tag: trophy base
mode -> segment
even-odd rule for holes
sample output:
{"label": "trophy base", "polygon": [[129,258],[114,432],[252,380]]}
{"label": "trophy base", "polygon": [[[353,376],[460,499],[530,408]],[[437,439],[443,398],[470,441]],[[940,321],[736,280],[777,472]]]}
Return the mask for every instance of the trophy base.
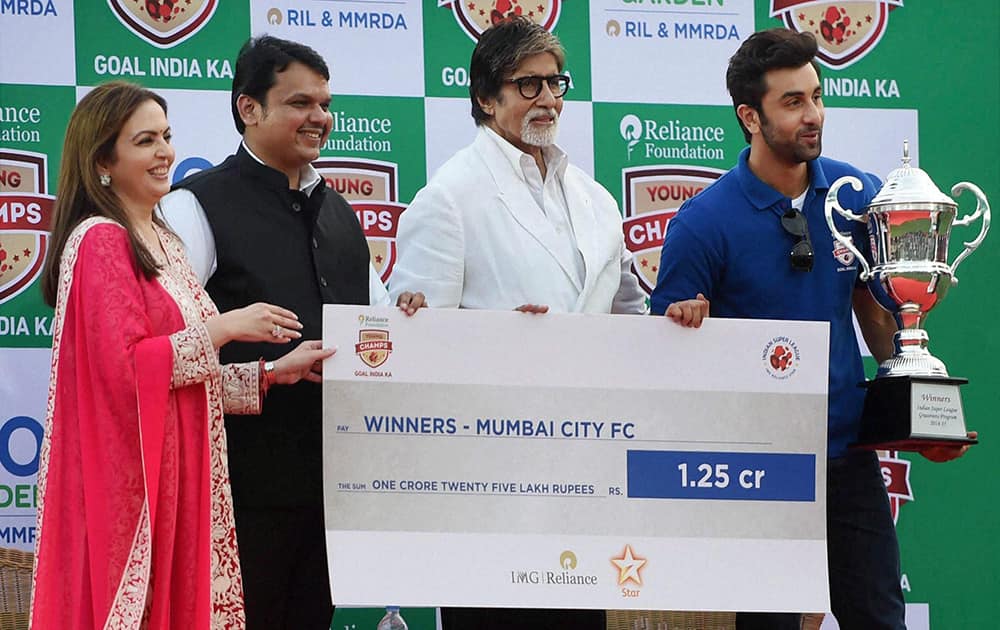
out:
{"label": "trophy base", "polygon": [[977,439],[968,439],[959,386],[968,383],[967,379],[929,376],[897,376],[880,378],[860,384],[867,389],[858,441],[849,446],[856,449],[879,450],[917,451],[934,446],[956,446],[979,443]]}

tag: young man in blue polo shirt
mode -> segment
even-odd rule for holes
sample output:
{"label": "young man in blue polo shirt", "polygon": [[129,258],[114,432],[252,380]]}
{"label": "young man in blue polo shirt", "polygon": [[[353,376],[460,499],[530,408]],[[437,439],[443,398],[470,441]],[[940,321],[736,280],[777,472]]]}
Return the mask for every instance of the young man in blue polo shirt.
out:
{"label": "young man in blue polo shirt", "polygon": [[[843,630],[904,630],[904,604],[900,585],[898,545],[885,488],[874,452],[847,450],[857,436],[864,396],[858,385],[865,377],[852,321],[854,312],[872,355],[881,362],[892,354],[893,316],[881,309],[858,279],[858,261],[835,244],[824,219],[824,201],[827,190],[840,176],[851,175],[863,181],[863,191],[841,188],[840,205],[849,208],[865,208],[880,187],[878,179],[845,163],[820,157],[824,111],[814,37],[779,28],[752,34],[730,60],[726,78],[738,121],[750,146],[741,152],[736,166],[682,207],[666,232],[657,285],[651,297],[651,312],[697,328],[708,314],[724,317],[827,321],[830,325],[827,502],[829,568],[832,610]],[[739,613],[736,626],[740,630],[799,630],[799,615],[782,613]],[[839,229],[864,248],[868,242],[865,225],[835,217]],[[929,459],[944,460],[959,456],[965,449],[955,448],[924,453]]]}

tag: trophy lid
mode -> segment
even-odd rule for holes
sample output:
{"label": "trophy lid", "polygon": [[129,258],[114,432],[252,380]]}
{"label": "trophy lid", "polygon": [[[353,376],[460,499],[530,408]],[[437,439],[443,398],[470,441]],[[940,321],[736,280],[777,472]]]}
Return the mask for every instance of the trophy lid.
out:
{"label": "trophy lid", "polygon": [[870,206],[886,204],[915,203],[931,203],[946,204],[953,207],[958,206],[953,200],[939,190],[926,172],[919,168],[911,166],[908,148],[908,141],[904,140],[903,149],[902,166],[889,173],[883,186],[874,199],[870,202]]}

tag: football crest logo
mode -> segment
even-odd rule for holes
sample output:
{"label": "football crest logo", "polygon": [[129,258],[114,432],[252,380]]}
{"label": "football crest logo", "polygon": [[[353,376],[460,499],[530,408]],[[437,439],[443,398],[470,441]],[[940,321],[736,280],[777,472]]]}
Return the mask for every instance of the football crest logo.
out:
{"label": "football crest logo", "polygon": [[353,207],[367,239],[369,247],[371,262],[383,283],[388,283],[396,259],[396,232],[399,219],[406,206],[398,202],[398,176],[396,164],[364,159],[343,159],[323,158],[312,163],[328,186],[343,196]]}
{"label": "football crest logo", "polygon": [[474,41],[478,41],[480,34],[496,23],[515,16],[525,17],[540,25],[546,30],[551,32],[558,21],[562,0],[439,0],[438,7],[451,7],[459,24]]}
{"label": "football crest logo", "polygon": [[704,167],[670,166],[644,166],[623,169],[624,229],[626,246],[634,254],[633,271],[643,289],[650,295],[655,286],[659,269],[660,255],[668,223],[683,203],[698,193],[721,175],[723,171]]}
{"label": "football crest logo", "polygon": [[389,339],[389,331],[376,329],[363,329],[359,331],[359,341],[356,345],[356,354],[365,364],[372,368],[376,368],[385,363],[392,351],[392,343]]}
{"label": "football crest logo", "polygon": [[843,68],[849,66],[862,58],[876,46],[886,31],[889,11],[903,6],[903,0],[858,0],[838,2],[811,0],[771,0],[771,17],[780,17],[789,29],[799,32],[810,32],[815,35],[819,48],[816,59],[833,68]]}
{"label": "football crest logo", "polygon": [[832,254],[836,260],[844,266],[849,266],[853,264],[856,256],[845,246],[834,239],[833,244]]}
{"label": "football crest logo", "polygon": [[55,197],[46,194],[46,160],[44,154],[4,149],[0,151],[0,304],[10,300],[29,287],[41,273],[50,240],[49,232]]}
{"label": "football crest logo", "polygon": [[877,451],[879,458],[879,463],[889,500],[891,513],[894,523],[898,522],[899,511],[901,506],[907,502],[914,500],[909,479],[910,461],[899,458],[897,451]]}
{"label": "football crest logo", "polygon": [[111,9],[124,26],[155,46],[162,48],[170,48],[193,36],[210,20],[217,7],[217,0],[108,0]]}

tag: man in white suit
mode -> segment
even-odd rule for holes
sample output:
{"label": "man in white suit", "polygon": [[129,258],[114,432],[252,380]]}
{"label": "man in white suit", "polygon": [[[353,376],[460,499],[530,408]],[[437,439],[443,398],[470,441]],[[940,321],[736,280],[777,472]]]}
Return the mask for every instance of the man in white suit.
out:
{"label": "man in white suit", "polygon": [[394,269],[390,289],[395,296],[419,286],[429,306],[543,311],[640,314],[645,312],[645,297],[630,269],[632,256],[625,246],[618,206],[606,189],[568,161],[566,153],[555,145],[559,117],[570,81],[562,72],[566,56],[557,38],[526,18],[506,19],[483,33],[471,57],[470,80],[472,115],[479,129],[475,141],[451,157],[420,191],[400,219],[397,241],[399,257]]}
{"label": "man in white suit", "polygon": [[[624,243],[621,216],[613,196],[584,172],[568,163],[566,154],[554,144],[563,96],[569,88],[569,77],[562,72],[566,55],[557,39],[534,22],[517,19],[503,21],[483,33],[473,53],[470,67],[472,114],[479,128],[476,139],[444,164],[401,216],[397,238],[398,258],[389,287],[394,296],[419,286],[429,306],[486,309],[517,309],[530,312],[645,313],[645,297],[630,269],[632,258]],[[581,610],[441,609],[444,630],[544,629],[606,630],[605,611]]]}

